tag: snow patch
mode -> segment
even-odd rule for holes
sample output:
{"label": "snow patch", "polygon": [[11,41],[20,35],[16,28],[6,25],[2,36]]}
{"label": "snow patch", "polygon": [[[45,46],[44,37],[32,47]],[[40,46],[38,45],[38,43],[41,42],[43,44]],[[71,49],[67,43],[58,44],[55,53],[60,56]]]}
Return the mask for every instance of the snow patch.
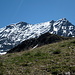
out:
{"label": "snow patch", "polygon": [[4,55],[8,52],[0,52],[0,55]]}

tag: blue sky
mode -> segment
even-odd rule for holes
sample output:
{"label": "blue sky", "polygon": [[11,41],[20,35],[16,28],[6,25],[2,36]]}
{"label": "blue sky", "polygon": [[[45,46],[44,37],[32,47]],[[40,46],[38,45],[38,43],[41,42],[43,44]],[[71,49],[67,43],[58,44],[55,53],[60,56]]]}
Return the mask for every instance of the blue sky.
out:
{"label": "blue sky", "polygon": [[75,25],[75,0],[0,0],[0,28],[10,24],[16,23],[22,21],[32,24],[40,23],[52,20],[57,20],[63,18],[67,18],[71,23]]}

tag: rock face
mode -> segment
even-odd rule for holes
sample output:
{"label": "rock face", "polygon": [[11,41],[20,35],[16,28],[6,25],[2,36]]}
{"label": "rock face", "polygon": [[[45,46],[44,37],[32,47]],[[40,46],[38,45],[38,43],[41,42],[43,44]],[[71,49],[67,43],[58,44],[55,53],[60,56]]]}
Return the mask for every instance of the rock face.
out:
{"label": "rock face", "polygon": [[16,24],[12,24],[0,29],[0,51],[8,51],[8,50],[13,48],[25,40],[33,38],[37,38],[41,35],[46,33],[49,32],[52,34],[56,34],[61,36],[70,37],[75,37],[75,26],[70,23],[66,18],[64,18],[57,21],[54,21],[54,20],[42,23],[36,24],[32,25],[34,24],[29,24],[25,22],[20,22]]}

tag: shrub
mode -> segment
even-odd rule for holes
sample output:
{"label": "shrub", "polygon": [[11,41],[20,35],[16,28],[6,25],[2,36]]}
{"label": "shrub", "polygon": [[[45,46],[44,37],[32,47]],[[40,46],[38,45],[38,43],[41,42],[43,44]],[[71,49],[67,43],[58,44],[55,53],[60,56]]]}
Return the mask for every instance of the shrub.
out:
{"label": "shrub", "polygon": [[61,52],[61,50],[57,49],[58,50],[54,50],[53,53],[54,54],[60,54]]}

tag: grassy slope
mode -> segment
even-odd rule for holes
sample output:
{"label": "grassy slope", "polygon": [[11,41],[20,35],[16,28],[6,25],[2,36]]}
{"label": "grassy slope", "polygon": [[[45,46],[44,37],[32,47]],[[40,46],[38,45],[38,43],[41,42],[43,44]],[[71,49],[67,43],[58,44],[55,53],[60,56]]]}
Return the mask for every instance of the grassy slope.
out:
{"label": "grassy slope", "polygon": [[62,75],[68,73],[68,75],[69,75],[70,72],[72,74],[70,75],[75,75],[74,71],[75,73],[75,41],[73,38],[72,40],[64,41],[58,43],[48,44],[50,45],[45,45],[41,47],[39,47],[29,51],[25,51],[17,53],[5,54],[7,55],[0,56],[0,75],[3,75],[1,74],[6,75],[58,75],[56,74]]}

